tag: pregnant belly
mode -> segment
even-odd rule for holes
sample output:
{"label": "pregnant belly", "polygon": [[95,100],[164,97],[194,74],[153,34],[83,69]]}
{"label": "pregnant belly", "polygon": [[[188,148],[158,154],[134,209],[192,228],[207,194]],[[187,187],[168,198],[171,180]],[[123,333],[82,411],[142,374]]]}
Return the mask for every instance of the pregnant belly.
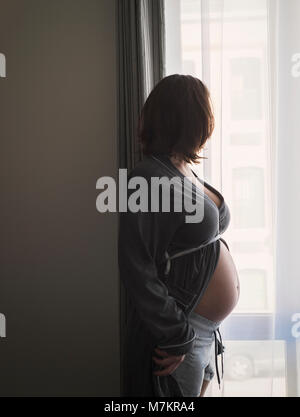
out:
{"label": "pregnant belly", "polygon": [[206,289],[198,304],[193,311],[213,321],[221,321],[226,317],[227,317],[237,304],[239,297],[239,283],[238,274],[231,255],[224,243],[220,239],[220,253],[217,265]]}

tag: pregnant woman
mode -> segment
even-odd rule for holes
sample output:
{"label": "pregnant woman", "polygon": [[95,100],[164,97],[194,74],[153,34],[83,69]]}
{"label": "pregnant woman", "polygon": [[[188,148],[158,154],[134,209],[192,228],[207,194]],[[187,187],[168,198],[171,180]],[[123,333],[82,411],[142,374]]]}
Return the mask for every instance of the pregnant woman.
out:
{"label": "pregnant woman", "polygon": [[[203,396],[216,370],[220,384],[217,355],[223,352],[222,340],[218,341],[219,326],[235,307],[239,296],[239,283],[236,269],[227,244],[220,236],[228,227],[230,220],[229,208],[220,192],[197,176],[191,168],[190,163],[199,161],[199,153],[213,132],[214,122],[208,90],[200,80],[191,76],[175,75],[165,78],[156,86],[147,99],[141,114],[139,126],[139,136],[142,146],[144,158],[130,173],[129,202],[136,202],[120,214],[119,233],[119,263],[120,277],[127,291],[127,316],[123,363],[123,396],[179,396],[190,397]],[[187,209],[178,211],[173,203],[182,197],[182,188],[169,187],[171,201],[167,211],[162,203],[166,190],[163,184],[158,198],[150,189],[154,179],[171,179],[177,178],[181,184],[190,186],[191,198],[204,211],[200,221],[187,223]],[[141,186],[140,191],[133,192],[133,183]],[[147,208],[140,202],[145,200],[146,193]],[[145,193],[145,185],[150,186]]]}
{"label": "pregnant woman", "polygon": [[[197,354],[188,354],[185,358],[185,364],[180,366],[174,374],[190,396],[199,392],[203,397],[210,381],[214,375],[213,367],[214,365],[211,356],[210,348],[214,330],[218,329],[222,321],[226,318],[236,305],[239,297],[239,282],[237,272],[232,258],[227,246],[221,238],[220,240],[221,244],[217,266],[201,299],[194,309],[190,316],[190,321],[198,331],[197,336]],[[204,190],[206,194],[214,203],[221,214],[221,222],[228,221],[227,217],[229,214],[228,208],[225,204],[223,197],[211,186],[206,183]],[[196,178],[196,174],[187,166],[174,158],[170,158],[174,165],[185,175],[192,178],[192,174]],[[155,359],[157,364],[165,362]],[[196,183],[197,179],[192,180]],[[227,213],[223,212],[227,209]]]}

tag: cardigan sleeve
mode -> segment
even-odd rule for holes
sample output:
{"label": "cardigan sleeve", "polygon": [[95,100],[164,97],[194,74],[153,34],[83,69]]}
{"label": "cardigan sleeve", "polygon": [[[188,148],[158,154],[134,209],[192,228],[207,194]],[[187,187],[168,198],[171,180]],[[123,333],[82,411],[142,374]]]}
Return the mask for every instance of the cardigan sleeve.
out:
{"label": "cardigan sleeve", "polygon": [[149,332],[156,346],[172,355],[182,355],[192,350],[195,339],[195,333],[193,327],[189,324],[186,314],[177,304],[174,298],[169,295],[167,287],[159,277],[155,260],[158,255],[161,244],[171,239],[178,225],[178,213],[146,212],[134,212],[127,211],[119,214],[119,226],[118,257],[120,277],[127,291],[128,295]]}

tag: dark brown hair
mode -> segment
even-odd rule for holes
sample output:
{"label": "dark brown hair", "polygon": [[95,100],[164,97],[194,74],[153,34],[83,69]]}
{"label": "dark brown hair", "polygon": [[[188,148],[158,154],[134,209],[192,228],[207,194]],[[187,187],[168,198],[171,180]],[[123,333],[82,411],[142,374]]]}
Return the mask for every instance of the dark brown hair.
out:
{"label": "dark brown hair", "polygon": [[138,139],[142,146],[142,151],[144,155],[155,154],[157,153],[171,155],[176,155],[188,162],[198,163],[200,158],[199,153],[207,140],[212,135],[214,128],[214,117],[210,98],[210,94],[207,88],[199,79],[189,75],[183,75],[175,74],[164,78],[157,84],[148,97],[144,105],[139,119],[138,130]]}

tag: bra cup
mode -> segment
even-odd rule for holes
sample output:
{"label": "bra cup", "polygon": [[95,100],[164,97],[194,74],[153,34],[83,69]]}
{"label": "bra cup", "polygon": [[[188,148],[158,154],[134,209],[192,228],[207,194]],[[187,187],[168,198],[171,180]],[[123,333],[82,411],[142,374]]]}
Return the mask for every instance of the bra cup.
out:
{"label": "bra cup", "polygon": [[223,233],[228,228],[231,218],[230,211],[228,206],[225,202],[223,210],[221,214],[220,212],[220,216],[219,225],[220,233]]}
{"label": "bra cup", "polygon": [[209,241],[215,237],[219,232],[219,220],[220,222],[219,213],[217,208],[212,206],[207,200],[205,200],[204,207],[204,213],[203,220],[198,223],[189,223],[185,222],[177,231],[174,236],[172,240],[172,246],[181,249],[192,247],[196,247],[200,245],[204,242]]}

